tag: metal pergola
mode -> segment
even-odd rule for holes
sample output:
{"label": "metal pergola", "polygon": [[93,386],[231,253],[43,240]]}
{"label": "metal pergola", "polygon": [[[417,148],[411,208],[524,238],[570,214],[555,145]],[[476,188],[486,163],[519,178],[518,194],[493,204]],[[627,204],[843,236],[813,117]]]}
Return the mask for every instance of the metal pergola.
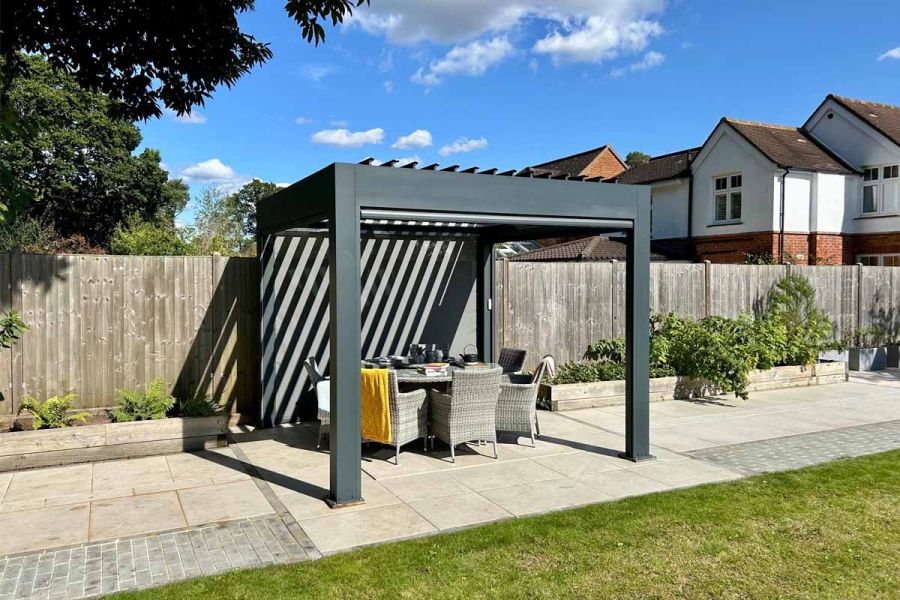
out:
{"label": "metal pergola", "polygon": [[[383,165],[335,163],[259,202],[257,210],[260,257],[274,237],[297,228],[327,231],[329,281],[331,401],[330,503],[336,507],[362,502],[361,485],[360,401],[361,319],[360,245],[363,237],[391,233],[429,237],[460,231],[476,236],[478,273],[476,282],[478,346],[484,362],[493,361],[494,244],[499,242],[616,232],[624,233],[627,247],[626,295],[626,443],[622,458],[635,461],[652,458],[649,452],[649,307],[650,187],[600,183],[583,178],[532,171],[497,173],[495,169],[479,172],[476,168],[458,171],[456,167],[438,171],[436,164],[416,170],[415,163],[404,168]],[[265,362],[272,359],[264,336],[262,373],[268,372]],[[263,313],[269,300],[263,292]]]}

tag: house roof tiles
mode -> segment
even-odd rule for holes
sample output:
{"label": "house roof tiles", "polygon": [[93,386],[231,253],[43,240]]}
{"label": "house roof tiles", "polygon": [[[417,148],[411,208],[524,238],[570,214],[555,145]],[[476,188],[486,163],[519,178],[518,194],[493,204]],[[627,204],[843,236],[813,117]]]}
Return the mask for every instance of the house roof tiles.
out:
{"label": "house roof tiles", "polygon": [[[626,247],[624,243],[601,236],[593,236],[537,249],[510,257],[509,261],[526,262],[574,261],[626,260]],[[664,256],[651,252],[651,260],[665,260]]]}
{"label": "house roof tiles", "polygon": [[722,122],[730,126],[765,156],[780,167],[788,167],[802,170],[851,174],[857,172],[806,133],[802,128],[767,124],[728,118],[723,118]]}
{"label": "house roof tiles", "polygon": [[653,157],[648,161],[627,170],[612,180],[619,183],[632,184],[645,184],[688,176],[690,171],[690,163],[699,152],[701,148],[693,148],[664,155]]}

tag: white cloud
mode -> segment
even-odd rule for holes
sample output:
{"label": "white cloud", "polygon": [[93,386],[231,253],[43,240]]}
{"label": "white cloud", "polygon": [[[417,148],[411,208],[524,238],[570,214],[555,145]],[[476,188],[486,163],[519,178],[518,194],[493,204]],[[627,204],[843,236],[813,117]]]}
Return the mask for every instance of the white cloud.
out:
{"label": "white cloud", "polygon": [[528,66],[529,70],[533,73],[537,73],[538,72],[540,67],[539,63],[535,58],[534,60],[533,58],[529,60]]}
{"label": "white cloud", "polygon": [[383,86],[386,93],[391,94],[394,90],[394,86],[393,82],[388,80],[383,82]]}
{"label": "white cloud", "polygon": [[183,169],[179,175],[189,183],[213,185],[233,184],[237,182],[249,181],[249,178],[239,175],[235,172],[233,168],[223,163],[217,158],[213,158],[200,162]]}
{"label": "white cloud", "polygon": [[196,112],[190,112],[178,115],[176,111],[168,108],[164,108],[164,113],[173,120],[180,123],[191,124],[204,124],[207,122],[207,118],[202,113]]}
{"label": "white cloud", "polygon": [[900,60],[900,46],[890,50],[884,53],[878,57],[878,60],[881,61],[889,59],[895,59]]}
{"label": "white cloud", "polygon": [[[623,53],[643,51],[652,38],[662,33],[663,29],[658,20],[669,0],[516,0],[495,1],[473,0],[380,0],[364,10],[359,11],[347,22],[351,26],[358,26],[371,33],[385,36],[390,43],[410,45],[426,42],[445,44],[457,44],[477,39],[485,35],[496,36],[514,30],[518,33],[541,28],[549,32],[533,44],[533,51],[550,55],[557,61],[599,62]],[[540,27],[528,27],[536,22]]]}
{"label": "white cloud", "polygon": [[555,61],[592,62],[600,62],[618,56],[621,52],[630,53],[639,52],[646,48],[651,38],[660,35],[663,30],[659,22],[643,20],[619,24],[610,22],[598,17],[590,17],[581,27],[564,31],[557,30],[534,44],[533,51],[538,53],[551,55]]}
{"label": "white cloud", "polygon": [[314,85],[319,86],[324,78],[334,73],[336,69],[329,65],[311,64],[307,64],[300,67],[300,75],[304,78],[308,80]]}
{"label": "white cloud", "polygon": [[402,136],[392,145],[392,148],[398,149],[425,148],[431,146],[433,142],[432,135],[428,130],[418,129],[408,135]]}
{"label": "white cloud", "polygon": [[314,120],[310,118],[303,116],[299,116],[294,119],[294,123],[298,124],[299,125],[308,125],[314,123]]}
{"label": "white cloud", "polygon": [[329,121],[329,124],[333,127],[341,128],[345,128],[349,126],[349,121],[340,119],[342,120],[335,119],[337,120],[333,120]]}
{"label": "white cloud", "polygon": [[476,139],[469,139],[464,137],[456,140],[452,143],[444,146],[438,151],[441,156],[447,156],[460,153],[466,153],[486,148],[488,145],[488,141],[483,137]]}
{"label": "white cloud", "polygon": [[392,71],[394,67],[393,50],[385,50],[383,49],[381,53],[381,58],[378,63],[378,68],[379,72],[386,73]]}
{"label": "white cloud", "polygon": [[665,60],[665,56],[661,53],[654,51],[650,51],[644,55],[642,59],[627,66],[614,69],[611,73],[611,77],[620,77],[628,73],[632,72],[649,70],[662,64]]}
{"label": "white cloud", "polygon": [[478,76],[484,74],[490,67],[503,61],[515,52],[514,47],[506,37],[497,37],[486,41],[476,41],[463,46],[455,46],[441,59],[430,63],[427,71],[421,67],[410,79],[415,83],[423,85],[437,85],[447,76],[460,75]]}
{"label": "white cloud", "polygon": [[323,130],[315,133],[311,138],[312,143],[348,148],[357,148],[367,144],[379,144],[383,142],[384,136],[384,130],[381,128],[375,128],[364,131],[352,132],[347,129],[341,128],[342,129]]}

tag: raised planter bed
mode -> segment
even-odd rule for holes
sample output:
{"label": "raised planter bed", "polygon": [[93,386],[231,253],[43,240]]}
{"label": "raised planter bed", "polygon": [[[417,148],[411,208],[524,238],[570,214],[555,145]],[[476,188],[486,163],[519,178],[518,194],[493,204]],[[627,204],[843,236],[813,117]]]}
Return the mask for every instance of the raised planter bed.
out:
{"label": "raised planter bed", "polygon": [[[750,375],[748,388],[750,392],[843,382],[848,380],[847,362],[832,362],[801,366],[776,367],[765,371],[753,371]],[[555,385],[541,384],[541,396],[549,400],[552,412],[625,404],[625,380],[613,381]],[[650,379],[650,401],[682,399],[715,394],[721,391],[710,388],[707,382],[677,376]]]}
{"label": "raised planter bed", "polygon": [[0,433],[0,472],[14,470],[156,455],[186,451],[195,451],[225,445],[225,434],[228,423],[228,414],[207,417],[173,418],[157,420],[77,426],[60,429],[51,429]]}

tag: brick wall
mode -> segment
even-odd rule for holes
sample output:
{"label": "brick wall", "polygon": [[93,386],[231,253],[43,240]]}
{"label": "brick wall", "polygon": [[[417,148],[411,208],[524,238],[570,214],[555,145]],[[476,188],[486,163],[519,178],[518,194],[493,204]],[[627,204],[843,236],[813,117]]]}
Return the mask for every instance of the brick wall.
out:
{"label": "brick wall", "polygon": [[827,265],[853,264],[854,258],[853,245],[848,236],[837,234],[811,233],[809,237],[809,264]]}
{"label": "brick wall", "polygon": [[766,254],[775,255],[777,251],[777,241],[772,232],[755,232],[751,233],[698,237],[694,241],[697,260],[702,261],[707,260],[714,263],[745,263],[748,254]]}
{"label": "brick wall", "polygon": [[852,245],[851,260],[848,262],[855,262],[855,256],[862,254],[900,254],[900,232],[890,232],[892,233],[870,234],[858,234],[849,237]]}
{"label": "brick wall", "polygon": [[589,177],[596,177],[609,178],[614,177],[622,173],[626,168],[609,148],[605,148],[580,174]]}

